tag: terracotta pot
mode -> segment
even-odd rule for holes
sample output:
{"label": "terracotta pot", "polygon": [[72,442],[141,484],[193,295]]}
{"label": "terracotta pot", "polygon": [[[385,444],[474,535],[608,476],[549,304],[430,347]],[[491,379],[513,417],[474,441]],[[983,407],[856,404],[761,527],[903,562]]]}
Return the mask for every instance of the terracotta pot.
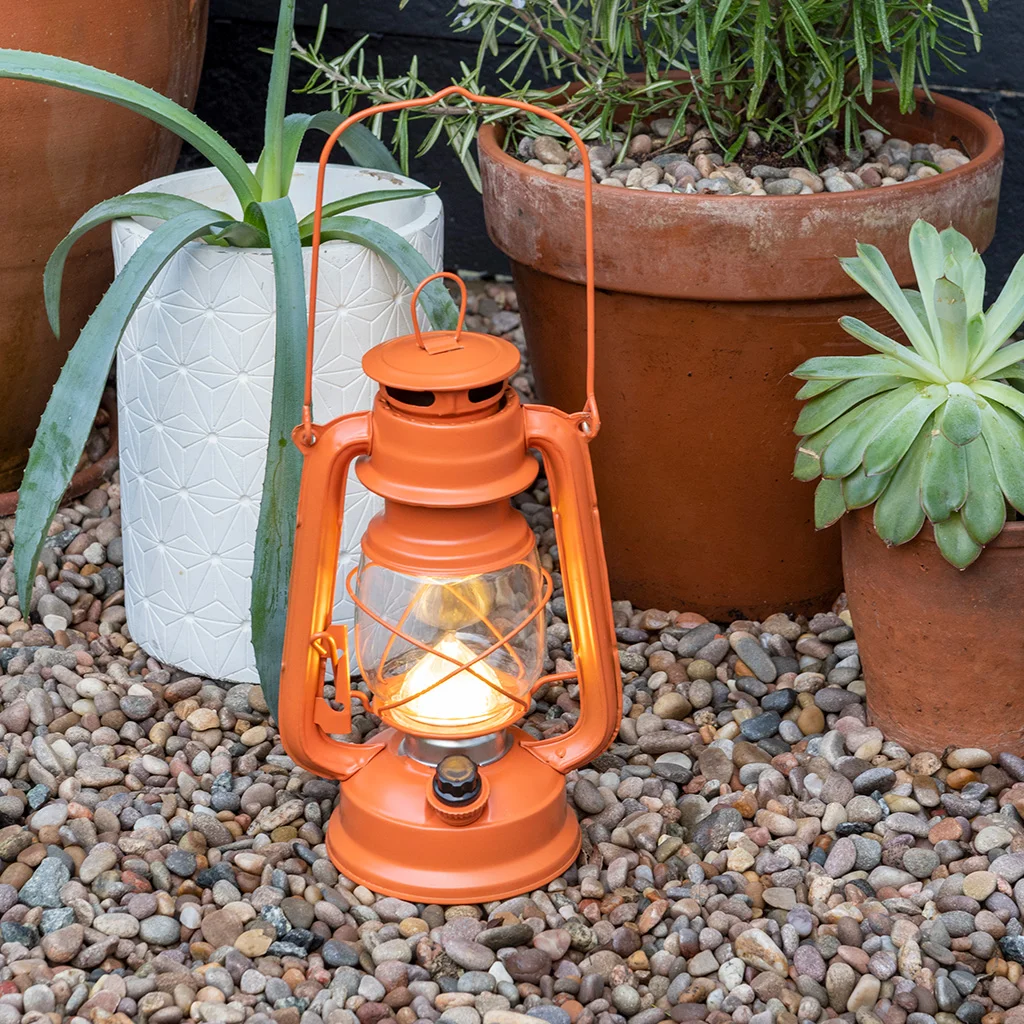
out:
{"label": "terracotta pot", "polygon": [[[113,276],[108,229],[98,229],[79,242],[71,253],[64,274],[61,340],[54,338],[44,314],[41,277],[48,255],[77,218],[92,205],[173,170],[181,144],[177,137],[141,116],[106,101],[39,84],[0,80],[0,108],[4,116],[4,144],[0,149],[0,193],[4,198],[3,230],[0,234],[0,358],[8,394],[18,399],[0,404],[0,492],[17,487],[39,418],[71,344]],[[208,0],[31,0],[0,0],[0,46],[55,54],[97,66],[147,85],[189,107],[195,100],[205,41]]]}
{"label": "terracotta pot", "polygon": [[1011,522],[966,571],[955,569],[940,554],[929,523],[912,542],[888,549],[874,531],[872,507],[843,516],[841,532],[846,589],[867,687],[868,716],[887,735],[913,752],[927,750],[939,753],[950,744],[1024,755],[1024,545],[1024,522]]}
{"label": "terracotta pot", "polygon": [[[853,254],[856,240],[880,246],[902,284],[913,284],[906,234],[917,217],[958,228],[983,250],[993,237],[1003,158],[1003,135],[993,120],[966,104],[942,97],[904,118],[890,93],[876,96],[876,115],[895,135],[914,141],[962,142],[974,160],[958,169],[920,182],[859,192],[781,197],[724,197],[658,193],[601,187],[595,189],[597,296],[597,395],[604,426],[592,452],[613,594],[645,607],[694,610],[716,620],[825,608],[842,586],[838,532],[813,532],[813,488],[792,480],[797,383],[787,374],[809,356],[865,351],[838,328],[837,318],[846,313],[886,327],[888,317],[844,275],[835,256]],[[568,410],[582,407],[584,379],[583,182],[549,175],[502,152],[497,128],[488,125],[479,138],[488,234],[511,259],[525,333],[541,399]]]}

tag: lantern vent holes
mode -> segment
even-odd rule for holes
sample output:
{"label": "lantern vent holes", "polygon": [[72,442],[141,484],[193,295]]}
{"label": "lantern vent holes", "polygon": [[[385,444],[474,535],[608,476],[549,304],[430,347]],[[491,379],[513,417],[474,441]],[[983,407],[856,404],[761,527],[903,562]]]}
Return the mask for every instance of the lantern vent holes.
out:
{"label": "lantern vent holes", "polygon": [[436,400],[433,391],[417,391],[386,386],[385,390],[390,397],[406,405],[426,408],[432,406]]}
{"label": "lantern vent holes", "polygon": [[[433,391],[422,391],[386,386],[385,389],[388,396],[396,401],[406,405],[425,408],[435,405],[436,397]],[[501,394],[506,384],[502,381],[479,387],[475,387],[468,390],[467,395],[469,402],[473,404],[478,404],[488,401]]]}
{"label": "lantern vent holes", "polygon": [[468,393],[469,401],[475,404],[483,402],[498,395],[503,391],[506,384],[503,381],[480,387],[470,389]]}

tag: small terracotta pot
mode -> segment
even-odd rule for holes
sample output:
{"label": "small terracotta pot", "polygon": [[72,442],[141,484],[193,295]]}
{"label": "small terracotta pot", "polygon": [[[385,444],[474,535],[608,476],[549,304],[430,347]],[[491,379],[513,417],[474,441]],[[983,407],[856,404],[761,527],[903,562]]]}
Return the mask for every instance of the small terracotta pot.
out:
{"label": "small terracotta pot", "polygon": [[[0,193],[4,200],[0,252],[0,359],[8,394],[17,398],[0,404],[0,493],[18,487],[36,427],[68,351],[113,276],[108,228],[100,228],[81,239],[70,253],[63,277],[60,339],[54,338],[44,311],[42,273],[50,253],[80,215],[96,203],[125,192],[141,182],[173,171],[182,142],[176,136],[140,115],[103,100],[36,83],[0,79],[0,107],[4,122],[4,144],[0,148]],[[207,0],[35,0],[0,0],[0,46],[58,55],[111,71],[150,87],[189,107],[195,100],[206,37]]]}
{"label": "small terracotta pot", "polygon": [[[891,92],[878,92],[873,113],[899,138],[964,146],[973,160],[951,172],[906,185],[846,193],[775,197],[719,197],[595,187],[597,314],[597,396],[604,426],[592,453],[613,595],[627,596],[638,606],[697,611],[719,621],[785,610],[808,612],[826,607],[841,587],[839,537],[813,531],[813,489],[792,479],[797,383],[787,374],[809,356],[865,352],[836,323],[846,313],[891,330],[887,315],[845,276],[835,257],[854,254],[856,241],[879,245],[903,285],[914,283],[906,237],[915,219],[924,218],[941,227],[952,223],[983,250],[993,237],[1003,158],[1003,133],[991,118],[964,103],[942,97],[902,116]],[[585,357],[584,314],[583,183],[531,168],[502,150],[497,128],[486,125],[479,137],[487,231],[510,259],[540,399],[565,409],[582,407]]]}
{"label": "small terracotta pot", "polygon": [[843,516],[841,532],[846,589],[866,682],[869,717],[885,734],[913,752],[927,750],[939,753],[950,744],[1024,755],[1024,560],[1024,522],[1010,522],[973,565],[961,572],[944,560],[928,523],[914,541],[889,549],[874,531],[872,507]]}

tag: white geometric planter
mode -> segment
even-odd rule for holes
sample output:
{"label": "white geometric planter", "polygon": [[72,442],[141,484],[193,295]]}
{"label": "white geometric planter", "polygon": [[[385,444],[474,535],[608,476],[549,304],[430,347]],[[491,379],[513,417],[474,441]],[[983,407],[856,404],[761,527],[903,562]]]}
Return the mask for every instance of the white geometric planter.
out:
{"label": "white geometric planter", "polygon": [[[130,322],[118,350],[117,367],[126,606],[132,637],[149,653],[167,663],[216,679],[258,682],[250,628],[250,581],[268,435],[275,342],[274,280],[271,250],[221,248],[194,242],[178,253],[158,276]],[[314,369],[314,416],[317,423],[370,407],[373,386],[361,371],[361,356],[378,342],[412,331],[408,285],[389,263],[357,244],[333,240],[321,248]],[[370,206],[357,213],[390,226],[414,246],[437,271],[443,266],[443,221],[441,200],[432,195]],[[343,578],[357,560],[360,536],[379,503],[350,473],[342,538],[335,620],[350,620],[352,608],[344,592]],[[203,169],[156,179],[135,189],[180,194],[240,217],[233,194],[216,169]],[[333,164],[328,171],[325,202],[376,189],[418,187],[410,178]],[[113,224],[114,259],[118,272],[156,224],[122,219]],[[298,164],[290,193],[299,218],[313,210],[316,164]],[[311,249],[304,250],[307,285]]]}

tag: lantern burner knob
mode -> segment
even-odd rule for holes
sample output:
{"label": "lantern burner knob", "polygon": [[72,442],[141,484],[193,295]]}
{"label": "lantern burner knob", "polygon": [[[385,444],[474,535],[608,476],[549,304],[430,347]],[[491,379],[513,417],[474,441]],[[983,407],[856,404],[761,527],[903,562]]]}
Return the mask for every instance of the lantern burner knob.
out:
{"label": "lantern burner knob", "polygon": [[462,806],[472,802],[480,795],[482,788],[482,780],[476,764],[472,759],[464,755],[449,755],[442,759],[436,767],[433,782],[433,792],[441,802],[449,806]]}

